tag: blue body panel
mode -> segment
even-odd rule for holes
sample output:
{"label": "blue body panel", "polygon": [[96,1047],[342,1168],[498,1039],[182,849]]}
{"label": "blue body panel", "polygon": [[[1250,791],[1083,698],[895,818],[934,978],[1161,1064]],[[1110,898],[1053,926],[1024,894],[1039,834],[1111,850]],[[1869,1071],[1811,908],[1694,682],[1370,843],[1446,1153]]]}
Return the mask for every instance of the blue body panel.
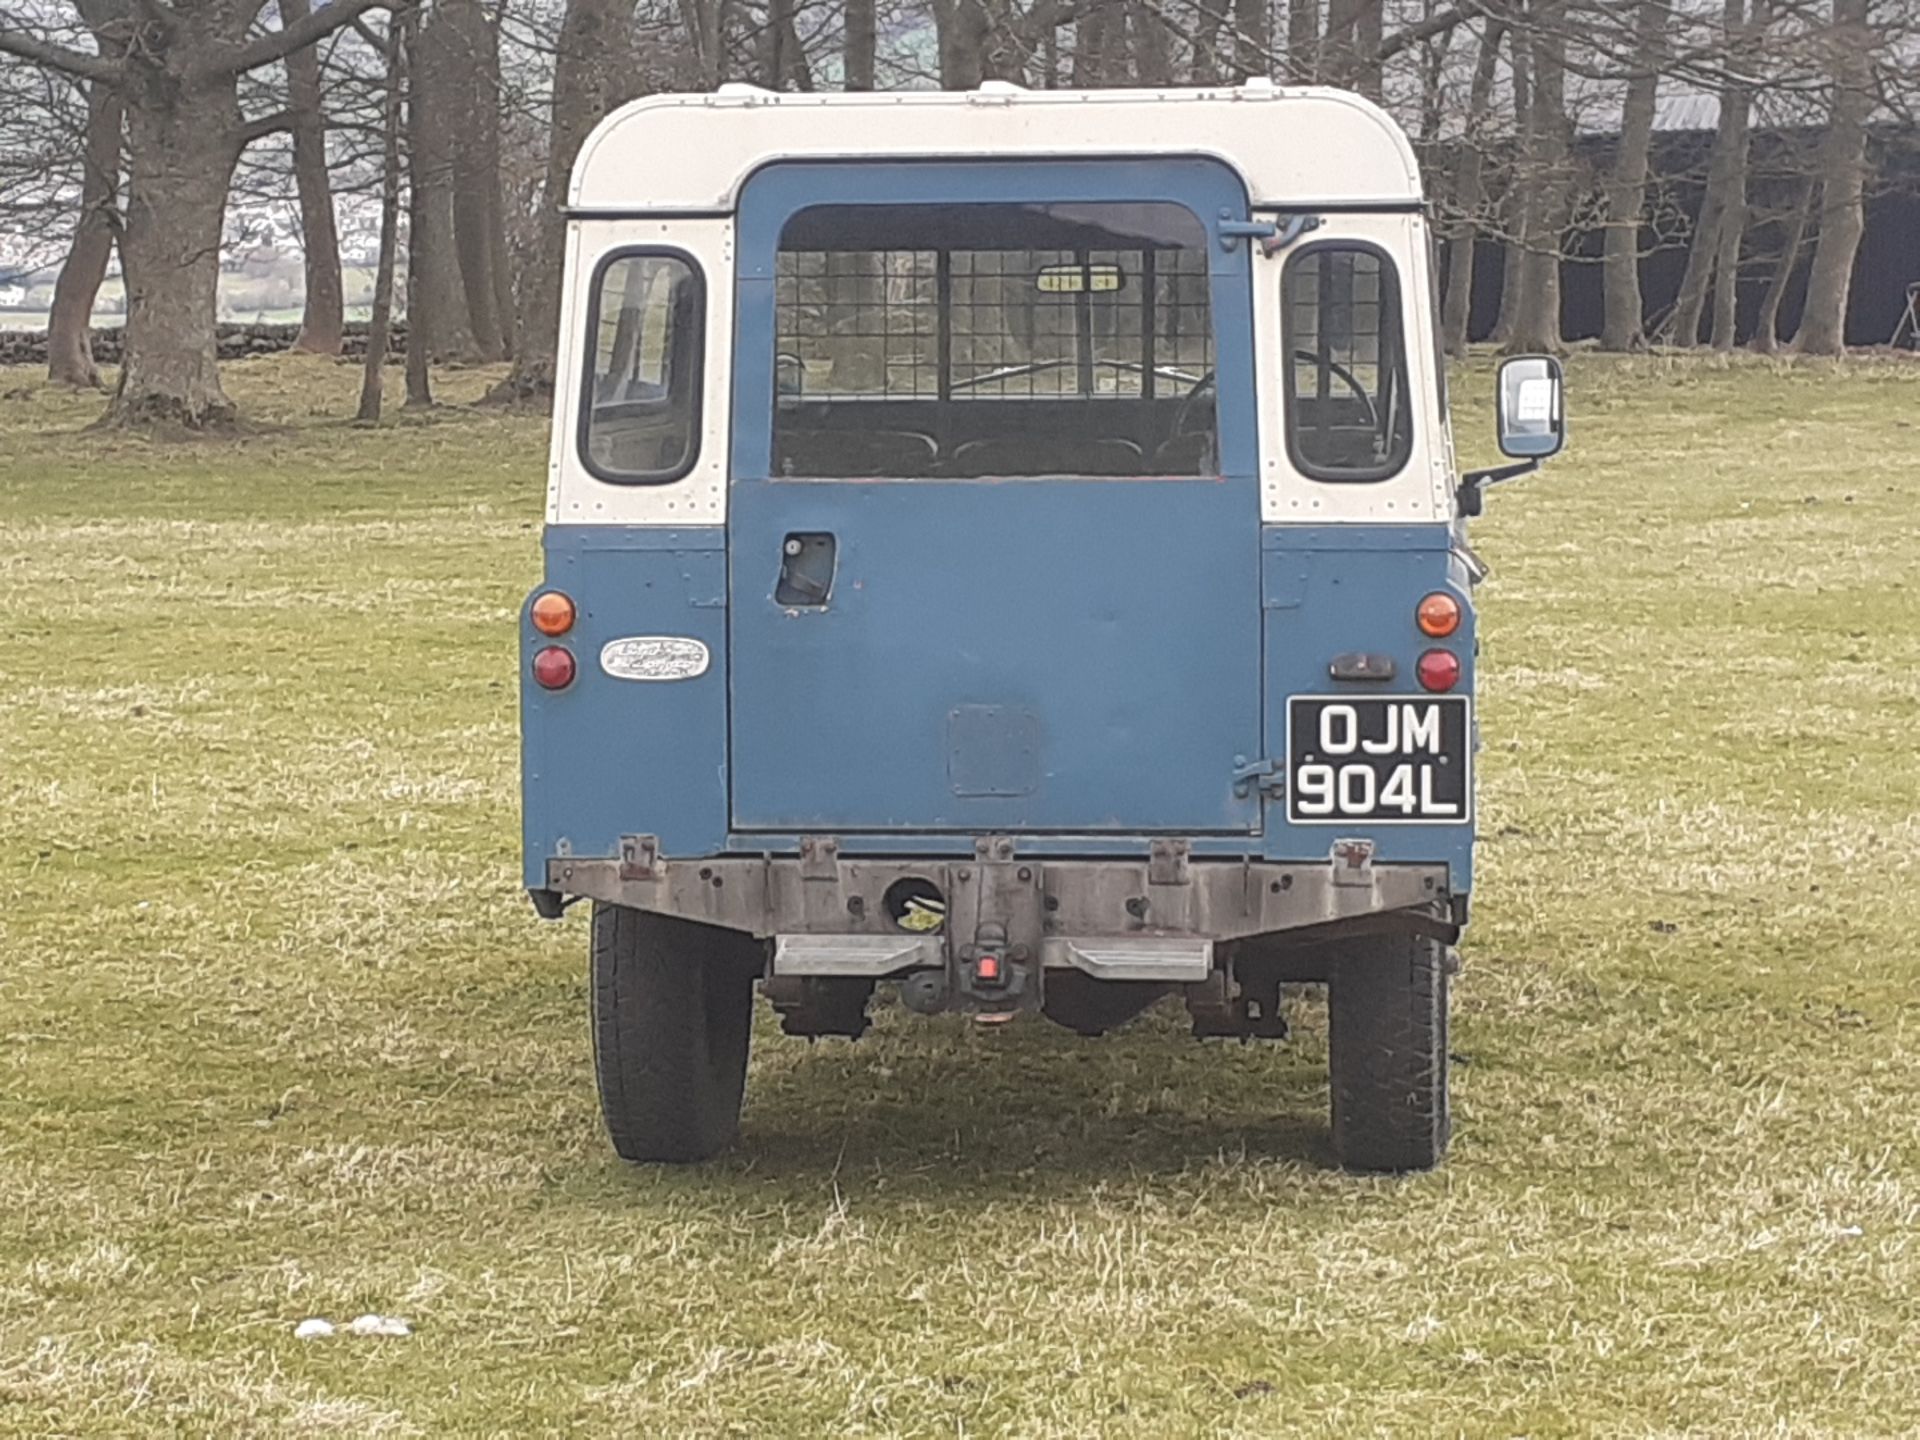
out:
{"label": "blue body panel", "polygon": [[[654,833],[672,855],[718,854],[727,842],[726,533],[719,527],[673,529],[556,524],[545,531],[546,585],[572,597],[579,615],[573,630],[557,642],[539,634],[522,611],[522,755],[526,885],[545,887],[545,860],[560,854],[613,855],[622,834]],[[686,681],[644,682],[616,679],[602,671],[597,657],[606,641],[638,635],[686,636],[704,642],[713,656],[707,673]],[[558,642],[577,658],[577,679],[565,690],[549,693],[528,679],[531,654]]]}
{"label": "blue body panel", "polygon": [[[1468,572],[1447,525],[1348,524],[1270,525],[1262,530],[1262,595],[1268,756],[1285,756],[1287,699],[1295,694],[1421,695],[1413,669],[1422,651],[1439,644],[1459,655],[1463,673],[1454,693],[1471,695],[1476,644]],[[1335,835],[1357,832],[1373,838],[1380,861],[1445,861],[1453,867],[1452,884],[1462,892],[1470,888],[1473,824],[1329,825],[1289,824],[1283,802],[1269,804],[1263,853],[1274,859],[1324,858]],[[1461,628],[1444,642],[1430,640],[1419,632],[1414,614],[1422,597],[1437,590],[1451,592],[1462,606]],[[1354,651],[1386,655],[1395,660],[1396,678],[1386,682],[1331,682],[1327,670],[1335,655]]]}
{"label": "blue body panel", "polygon": [[[734,828],[744,830],[864,830],[1254,832],[1260,817],[1253,798],[1234,795],[1234,768],[1261,744],[1258,520],[1252,481],[737,483],[731,520]],[[788,608],[773,599],[783,537],[794,531],[834,533],[840,551],[830,601],[820,608]]]}
{"label": "blue body panel", "polygon": [[[552,695],[523,680],[522,730],[526,884],[544,886],[546,859],[557,854],[611,855],[621,834],[656,833],[668,854],[792,853],[803,831],[731,831],[728,821],[726,642],[721,530],[554,526],[546,534],[548,583],[574,596],[582,618],[564,642],[580,659],[579,679],[566,691]],[[1412,665],[1427,644],[1411,620],[1420,597],[1438,588],[1460,597],[1467,618],[1449,643],[1466,668],[1459,693],[1471,693],[1474,640],[1466,570],[1446,526],[1323,525],[1267,527],[1260,531],[1263,634],[1259,671],[1265,695],[1262,756],[1284,754],[1286,699],[1295,693],[1417,694]],[[601,671],[595,657],[606,640],[637,634],[675,634],[701,639],[714,654],[710,671],[692,680],[648,684],[614,679]],[[1195,854],[1322,861],[1339,827],[1288,824],[1281,800],[1264,801],[1264,834],[1195,836]],[[1473,825],[1366,826],[1382,861],[1448,862],[1456,891],[1470,889]],[[837,830],[847,853],[967,854],[973,846],[966,833]],[[1025,854],[1138,856],[1146,848],[1143,834],[1061,833],[1023,837]],[[1367,649],[1394,656],[1400,673],[1386,684],[1333,684],[1325,668],[1334,653]],[[522,617],[523,663],[548,642]],[[916,704],[910,685],[902,684],[897,702]]]}

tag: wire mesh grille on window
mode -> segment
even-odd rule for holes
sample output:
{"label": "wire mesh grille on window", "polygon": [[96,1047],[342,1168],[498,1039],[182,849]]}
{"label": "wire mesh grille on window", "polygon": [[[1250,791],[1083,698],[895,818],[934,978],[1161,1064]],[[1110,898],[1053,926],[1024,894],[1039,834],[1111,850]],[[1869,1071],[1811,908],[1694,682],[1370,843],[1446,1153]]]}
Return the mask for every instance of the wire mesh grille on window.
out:
{"label": "wire mesh grille on window", "polygon": [[[1199,250],[1067,251],[1037,250],[961,250],[946,253],[917,249],[868,251],[781,251],[777,260],[775,293],[778,390],[782,395],[812,397],[942,398],[942,344],[947,345],[947,399],[1181,394],[1211,372],[1213,361],[1205,254]],[[942,336],[943,289],[949,332]]]}
{"label": "wire mesh grille on window", "polygon": [[1284,292],[1291,438],[1296,457],[1308,475],[1321,479],[1379,479],[1405,465],[1411,446],[1411,410],[1407,402],[1405,375],[1406,360],[1395,277],[1384,257],[1370,249],[1330,246],[1298,255],[1288,265]]}
{"label": "wire mesh grille on window", "polygon": [[1303,256],[1292,273],[1289,298],[1296,366],[1312,375],[1296,374],[1301,393],[1325,397],[1343,385],[1332,365],[1344,367],[1371,393],[1378,393],[1383,317],[1382,281],[1379,257],[1369,252],[1328,250]]}

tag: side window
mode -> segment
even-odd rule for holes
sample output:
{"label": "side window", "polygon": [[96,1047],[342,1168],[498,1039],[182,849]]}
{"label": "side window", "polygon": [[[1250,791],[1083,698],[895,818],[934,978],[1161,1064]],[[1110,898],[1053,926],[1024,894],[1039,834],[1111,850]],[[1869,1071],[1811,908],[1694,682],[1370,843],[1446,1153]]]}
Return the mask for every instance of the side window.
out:
{"label": "side window", "polygon": [[1372,482],[1390,478],[1406,465],[1412,445],[1412,408],[1407,388],[1407,361],[1398,278],[1387,255],[1370,245],[1330,243],[1305,249],[1290,257],[1283,278],[1286,409],[1289,451],[1296,468],[1312,479],[1331,482]]}
{"label": "side window", "polygon": [[704,293],[699,272],[687,257],[665,251],[624,251],[601,262],[593,284],[580,448],[588,471],[601,480],[626,483],[667,483],[687,474],[697,457],[703,365]]}

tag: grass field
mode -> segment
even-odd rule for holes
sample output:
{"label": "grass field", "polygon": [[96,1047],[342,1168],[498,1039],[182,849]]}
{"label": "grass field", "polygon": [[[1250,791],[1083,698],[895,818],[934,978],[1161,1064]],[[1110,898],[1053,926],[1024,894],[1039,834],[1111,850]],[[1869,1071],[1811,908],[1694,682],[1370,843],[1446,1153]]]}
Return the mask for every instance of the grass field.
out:
{"label": "grass field", "polygon": [[[230,368],[230,389],[269,429],[225,445],[154,445],[78,432],[100,404],[1,375],[0,382],[0,1413],[4,1433],[1106,1436],[1907,1435],[1920,1425],[1920,365],[1574,364],[1575,448],[1547,474],[1497,494],[1474,539],[1494,571],[1483,591],[1483,869],[1455,1007],[1458,1140],[1445,1170],[1409,1180],[1351,1179],[1329,1168],[1322,1014],[1308,1002],[1288,1047],[1201,1046],[1171,1009],[1098,1043],[1038,1024],[992,1032],[887,1013],[862,1043],[783,1041],[764,1016],[740,1146],[720,1163],[679,1172],[622,1168],[598,1133],[584,1019],[585,913],[543,927],[516,890],[515,608],[537,573],[544,425],[465,410],[351,430],[352,369],[292,358]],[[300,1319],[405,1315],[411,1338],[295,1340]],[[1470,451],[1483,451],[1488,373],[1476,365],[1455,398]],[[470,371],[444,387],[470,400],[488,377]]]}

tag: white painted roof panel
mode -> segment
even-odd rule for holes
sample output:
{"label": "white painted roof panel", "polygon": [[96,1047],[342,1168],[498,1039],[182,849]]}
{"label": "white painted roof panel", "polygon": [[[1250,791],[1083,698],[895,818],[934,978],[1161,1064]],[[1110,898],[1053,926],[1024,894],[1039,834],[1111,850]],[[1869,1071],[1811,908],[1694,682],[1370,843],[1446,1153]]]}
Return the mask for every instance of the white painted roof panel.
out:
{"label": "white painted roof panel", "polygon": [[795,94],[728,85],[716,93],[648,96],[612,112],[589,135],[575,164],[568,202],[574,211],[732,210],[744,179],[764,163],[792,158],[1039,157],[1210,155],[1228,162],[1245,178],[1255,206],[1403,205],[1421,198],[1418,166],[1405,134],[1383,110],[1355,93],[1316,87],[1280,87],[1255,82],[1239,87],[1155,90],[1031,91],[996,83],[975,91]]}

